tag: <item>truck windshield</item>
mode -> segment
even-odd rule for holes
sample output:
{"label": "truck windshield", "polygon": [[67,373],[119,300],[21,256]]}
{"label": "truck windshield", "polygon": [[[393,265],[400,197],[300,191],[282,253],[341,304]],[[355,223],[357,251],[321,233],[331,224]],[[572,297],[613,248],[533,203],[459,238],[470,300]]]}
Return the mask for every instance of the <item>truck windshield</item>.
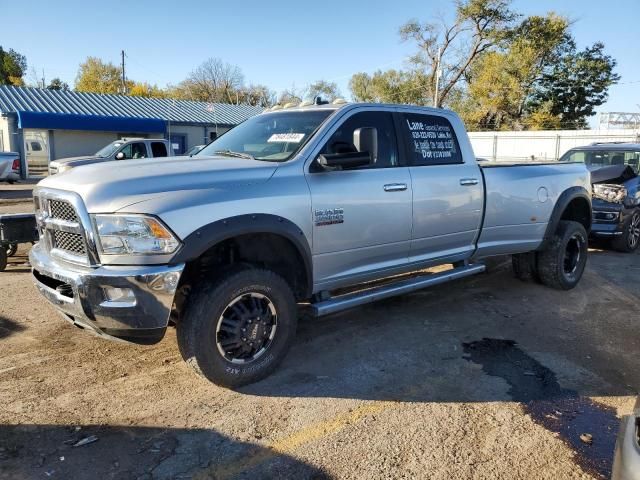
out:
{"label": "truck windshield", "polygon": [[288,160],[295,154],[322,123],[334,111],[329,109],[318,110],[281,112],[277,112],[256,116],[242,123],[211,143],[198,153],[198,156],[217,155],[231,155],[243,158],[279,162]]}
{"label": "truck windshield", "polygon": [[111,156],[120,146],[122,146],[123,142],[118,141],[114,141],[101,149],[97,152],[96,152],[95,156],[103,158]]}

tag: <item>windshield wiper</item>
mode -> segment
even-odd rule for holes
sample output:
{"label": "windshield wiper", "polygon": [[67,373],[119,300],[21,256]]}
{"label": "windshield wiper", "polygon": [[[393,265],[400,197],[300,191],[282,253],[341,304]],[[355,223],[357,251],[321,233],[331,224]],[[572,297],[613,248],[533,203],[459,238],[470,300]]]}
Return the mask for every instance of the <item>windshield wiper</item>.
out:
{"label": "windshield wiper", "polygon": [[215,154],[233,157],[255,160],[254,156],[247,153],[232,151],[227,149],[225,150],[221,150],[212,152]]}

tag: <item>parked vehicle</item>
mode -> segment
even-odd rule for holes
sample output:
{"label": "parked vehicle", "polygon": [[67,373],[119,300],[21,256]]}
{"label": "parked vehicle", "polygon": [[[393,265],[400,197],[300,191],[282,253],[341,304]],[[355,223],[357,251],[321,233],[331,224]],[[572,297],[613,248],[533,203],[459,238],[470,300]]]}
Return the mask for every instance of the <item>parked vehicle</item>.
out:
{"label": "parked vehicle", "polygon": [[621,425],[618,435],[615,449],[614,460],[612,475],[612,480],[640,480],[640,397],[638,397],[632,414],[622,418]]}
{"label": "parked vehicle", "polygon": [[20,157],[18,153],[14,152],[0,152],[0,181],[5,181],[9,183],[14,183],[20,179]]}
{"label": "parked vehicle", "polygon": [[35,214],[24,213],[22,214],[4,214],[0,215],[0,271],[4,271],[7,265],[7,259],[15,254],[19,243],[32,243],[38,240],[38,234],[36,228]]}
{"label": "parked vehicle", "polygon": [[173,156],[173,152],[170,142],[164,139],[124,138],[113,142],[101,149],[92,156],[75,157],[60,159],[53,161],[49,164],[49,171],[50,175],[63,172],[78,166],[86,165],[116,160],[124,160],[154,158]]}
{"label": "parked vehicle", "polygon": [[[99,164],[41,181],[33,193],[42,238],[29,254],[38,290],[72,322],[96,334],[149,344],[162,339],[170,320],[177,325],[179,347],[184,358],[199,374],[220,385],[235,387],[262,379],[272,372],[291,346],[296,330],[299,303],[317,317],[485,271],[479,258],[513,253],[518,278],[536,277],[546,286],[569,290],[578,284],[586,264],[591,213],[589,172],[583,164],[478,164],[459,116],[447,110],[375,104],[297,106],[254,116],[208,145],[193,163],[174,157],[155,162],[152,171],[144,161],[130,161],[116,169]],[[434,274],[410,275],[422,269],[449,263],[452,268]]]}
{"label": "parked vehicle", "polygon": [[571,149],[562,156],[560,161],[582,161],[591,171],[593,187],[593,213],[592,236],[610,239],[614,249],[623,252],[634,252],[640,244],[640,176],[640,144],[626,143],[597,143],[589,146]]}
{"label": "parked vehicle", "polygon": [[184,155],[187,156],[192,156],[200,152],[206,145],[202,144],[204,145],[197,145],[192,147],[188,150],[186,151]]}

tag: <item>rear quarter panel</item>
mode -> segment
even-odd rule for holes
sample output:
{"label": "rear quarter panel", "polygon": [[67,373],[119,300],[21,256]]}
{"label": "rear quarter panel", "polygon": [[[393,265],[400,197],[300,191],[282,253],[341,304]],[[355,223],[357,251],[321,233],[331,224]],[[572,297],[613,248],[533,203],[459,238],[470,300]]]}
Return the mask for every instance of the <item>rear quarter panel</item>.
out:
{"label": "rear quarter panel", "polygon": [[590,176],[586,166],[580,163],[524,164],[514,164],[502,165],[494,164],[481,164],[484,177],[486,193],[486,208],[483,226],[478,242],[476,257],[518,253],[534,250],[540,246],[556,202],[564,191],[572,187],[583,187],[591,193]]}

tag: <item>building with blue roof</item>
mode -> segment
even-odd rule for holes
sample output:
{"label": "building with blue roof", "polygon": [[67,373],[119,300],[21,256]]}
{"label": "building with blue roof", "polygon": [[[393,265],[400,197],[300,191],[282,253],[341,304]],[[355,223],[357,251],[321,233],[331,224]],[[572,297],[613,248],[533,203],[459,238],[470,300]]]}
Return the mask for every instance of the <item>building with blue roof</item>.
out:
{"label": "building with blue roof", "polygon": [[170,140],[177,154],[181,154],[193,146],[206,143],[247,119],[261,112],[263,108],[255,106],[223,104],[192,101],[50,90],[24,87],[0,86],[0,151],[15,151],[21,154],[23,176],[35,176],[46,174],[48,162],[56,159],[92,154],[114,140],[125,137],[162,138]]}

